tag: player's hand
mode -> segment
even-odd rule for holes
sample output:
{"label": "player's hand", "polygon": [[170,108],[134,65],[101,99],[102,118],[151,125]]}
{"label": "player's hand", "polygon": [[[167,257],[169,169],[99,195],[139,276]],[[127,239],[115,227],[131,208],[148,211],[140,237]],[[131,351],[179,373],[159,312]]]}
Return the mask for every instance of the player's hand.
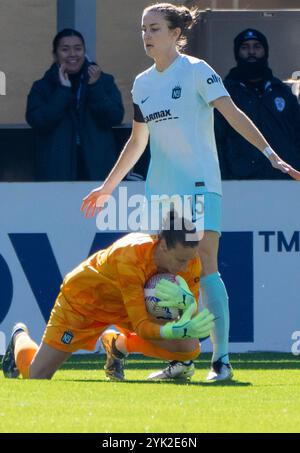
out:
{"label": "player's hand", "polygon": [[161,307],[172,307],[177,308],[184,311],[191,306],[193,306],[193,310],[192,315],[197,309],[197,305],[196,301],[185,280],[180,276],[176,276],[176,283],[171,282],[165,279],[160,280],[155,289],[155,296],[161,300],[156,304]]}
{"label": "player's hand", "polygon": [[204,338],[210,335],[210,333],[214,326],[214,315],[210,313],[208,309],[205,309],[196,315],[191,319],[188,317],[191,316],[191,307],[189,307],[179,320],[175,322],[169,322],[160,328],[160,333],[162,338],[169,339],[199,338]]}
{"label": "player's hand", "polygon": [[111,194],[103,185],[93,190],[84,198],[82,203],[81,210],[83,213],[85,210],[85,217],[92,217],[94,216],[96,212],[101,212],[101,209],[102,211],[104,205],[111,195]]}
{"label": "player's hand", "polygon": [[300,172],[293,168],[294,167],[288,166],[290,167],[288,173],[291,177],[292,178],[295,180],[300,181]]}
{"label": "player's hand", "polygon": [[273,151],[273,153],[268,157],[272,166],[277,169],[285,173],[289,174],[292,178],[296,180],[300,180],[300,172],[296,170],[290,165],[284,161]]}
{"label": "player's hand", "polygon": [[88,84],[93,84],[97,82],[101,75],[101,69],[98,65],[94,64],[88,67],[88,71],[89,79]]}
{"label": "player's hand", "polygon": [[68,87],[71,87],[71,83],[69,79],[68,73],[66,71],[66,66],[63,64],[62,63],[59,67],[59,78],[61,85]]}

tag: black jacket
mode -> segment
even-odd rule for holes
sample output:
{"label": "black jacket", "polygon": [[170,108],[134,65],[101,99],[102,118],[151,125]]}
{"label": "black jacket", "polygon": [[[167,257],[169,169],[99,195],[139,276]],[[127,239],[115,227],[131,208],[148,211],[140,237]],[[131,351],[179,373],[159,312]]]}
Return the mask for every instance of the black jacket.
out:
{"label": "black jacket", "polygon": [[[271,76],[270,80],[266,81],[263,94],[259,96],[251,89],[247,88],[245,84],[231,76],[233,69],[224,80],[224,84],[235,103],[254,123],[279,156],[298,170],[300,170],[300,107],[296,98],[288,87],[278,79]],[[266,157],[233,129],[229,125],[219,112],[215,112],[215,132],[221,170],[222,179],[290,179],[289,176],[273,168]]]}
{"label": "black jacket", "polygon": [[112,127],[121,123],[124,113],[121,95],[114,81],[113,76],[102,72],[101,76],[96,83],[89,85],[87,69],[90,63],[85,61],[82,72],[80,96],[71,88],[62,86],[59,80],[57,64],[53,64],[41,80],[34,82],[27,100],[26,120],[35,131],[37,158],[37,180],[61,181],[76,180],[78,173],[78,165],[77,144],[79,136],[82,152],[82,158],[88,175],[87,179],[94,180],[103,180],[107,175],[116,161],[116,150]]}

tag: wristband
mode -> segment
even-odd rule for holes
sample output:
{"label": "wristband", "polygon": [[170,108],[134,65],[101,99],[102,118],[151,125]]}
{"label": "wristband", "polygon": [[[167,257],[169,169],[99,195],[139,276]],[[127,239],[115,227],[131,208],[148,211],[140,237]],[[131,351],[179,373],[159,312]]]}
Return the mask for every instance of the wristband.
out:
{"label": "wristband", "polygon": [[268,146],[262,151],[265,156],[269,159],[274,152],[271,147]]}

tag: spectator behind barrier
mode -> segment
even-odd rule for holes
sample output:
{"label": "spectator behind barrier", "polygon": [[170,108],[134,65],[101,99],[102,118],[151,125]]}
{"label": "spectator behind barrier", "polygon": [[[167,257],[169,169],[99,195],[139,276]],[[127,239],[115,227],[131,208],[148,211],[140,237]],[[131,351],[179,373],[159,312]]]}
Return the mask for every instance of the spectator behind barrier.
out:
{"label": "spectator behind barrier", "polygon": [[84,38],[78,31],[71,29],[64,29],[56,35],[53,41],[53,52],[54,62],[46,72],[43,78],[34,82],[27,99],[26,120],[34,130],[36,142],[37,179],[50,181],[73,180],[104,180],[116,160],[117,156],[112,127],[121,123],[124,113],[121,95],[112,75],[102,72],[101,68],[94,62],[90,62],[86,55]]}
{"label": "spectator behind barrier", "polygon": [[[223,82],[236,105],[250,117],[277,154],[296,169],[300,171],[300,108],[296,98],[289,87],[273,76],[272,72],[268,65],[269,46],[266,37],[258,31],[253,29],[247,29],[240,33],[234,40],[234,54],[238,65],[231,69]],[[258,153],[256,148],[230,127],[226,120],[216,110],[215,117],[215,130],[222,177],[224,179],[290,179],[288,175],[274,169],[262,153]]]}

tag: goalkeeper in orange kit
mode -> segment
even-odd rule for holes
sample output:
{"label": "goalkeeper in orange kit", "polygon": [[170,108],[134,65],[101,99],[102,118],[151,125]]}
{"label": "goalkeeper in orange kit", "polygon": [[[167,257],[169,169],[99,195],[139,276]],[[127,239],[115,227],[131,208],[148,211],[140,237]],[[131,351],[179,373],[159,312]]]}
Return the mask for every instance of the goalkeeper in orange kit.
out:
{"label": "goalkeeper in orange kit", "polygon": [[[20,373],[24,378],[39,379],[50,379],[56,371],[70,355],[80,349],[93,350],[100,335],[107,357],[105,369],[107,378],[113,380],[124,380],[122,360],[128,353],[137,352],[151,357],[173,361],[177,365],[169,377],[189,377],[193,372],[194,366],[192,362],[200,353],[199,338],[207,337],[213,326],[213,317],[207,309],[196,314],[199,288],[200,263],[197,252],[199,242],[197,237],[192,240],[187,240],[187,232],[190,238],[191,228],[186,229],[186,219],[180,219],[182,228],[178,230],[174,225],[174,217],[171,216],[170,228],[162,231],[159,235],[136,233],[129,234],[118,240],[109,247],[96,253],[83,262],[65,277],[51,314],[39,347],[30,337],[27,326],[21,323],[16,324],[2,363],[4,375],[9,378],[18,377]],[[176,306],[184,311],[179,320],[161,325],[147,313],[144,301],[144,284],[152,275],[164,272],[181,275],[180,286],[161,286],[161,304]],[[106,331],[111,324],[117,326],[120,332]]]}

